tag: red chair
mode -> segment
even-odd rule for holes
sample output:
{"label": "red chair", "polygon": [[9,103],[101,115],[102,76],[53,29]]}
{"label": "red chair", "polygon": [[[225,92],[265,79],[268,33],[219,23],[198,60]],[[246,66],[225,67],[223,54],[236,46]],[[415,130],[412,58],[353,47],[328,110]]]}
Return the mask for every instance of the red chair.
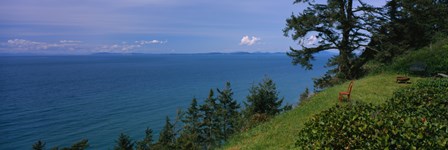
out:
{"label": "red chair", "polygon": [[338,98],[339,102],[342,102],[342,99],[344,95],[347,95],[347,99],[349,102],[350,98],[351,92],[353,85],[354,81],[351,81],[348,88],[348,91],[339,92],[339,97]]}

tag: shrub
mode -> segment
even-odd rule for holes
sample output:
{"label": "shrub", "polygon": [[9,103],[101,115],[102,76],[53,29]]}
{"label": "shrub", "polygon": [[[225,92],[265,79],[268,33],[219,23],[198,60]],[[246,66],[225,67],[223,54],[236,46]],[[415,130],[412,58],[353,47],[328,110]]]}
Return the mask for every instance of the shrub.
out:
{"label": "shrub", "polygon": [[385,104],[381,106],[374,106],[370,104],[365,104],[357,102],[342,106],[336,106],[313,117],[310,121],[305,124],[306,127],[300,131],[296,146],[305,149],[334,148],[335,149],[383,149],[387,148],[398,149],[413,149],[417,148],[434,149],[443,149],[448,146],[448,79],[427,79],[407,88],[402,89],[396,92],[393,97]]}
{"label": "shrub", "polygon": [[426,66],[426,74],[431,75],[442,72],[443,73],[448,73],[448,39],[444,39],[437,42],[431,46],[427,47],[414,51],[412,51],[402,56],[395,59],[392,64],[391,68],[396,71],[404,73],[413,73],[409,71],[410,66],[417,62],[424,63]]}

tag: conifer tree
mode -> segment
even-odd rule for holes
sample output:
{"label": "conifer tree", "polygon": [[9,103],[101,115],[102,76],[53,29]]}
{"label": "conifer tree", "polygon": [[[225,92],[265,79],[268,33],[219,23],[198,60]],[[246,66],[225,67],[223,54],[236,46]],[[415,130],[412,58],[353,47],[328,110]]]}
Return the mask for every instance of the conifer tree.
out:
{"label": "conifer tree", "polygon": [[32,146],[33,150],[43,150],[45,147],[46,143],[40,140],[39,140],[34,144]]}
{"label": "conifer tree", "polygon": [[227,82],[225,87],[222,91],[218,89],[217,90],[219,94],[217,98],[219,102],[219,107],[218,111],[220,119],[220,127],[222,132],[222,136],[223,140],[227,140],[229,136],[238,130],[238,120],[240,115],[239,114],[238,110],[240,106],[233,98],[233,91],[232,91],[230,82]]}
{"label": "conifer tree", "polygon": [[[378,23],[385,20],[381,17],[368,15],[379,11],[378,9],[360,0],[356,1],[352,0],[328,0],[324,3],[313,0],[294,0],[294,4],[302,4],[306,6],[305,10],[297,15],[292,15],[286,21],[286,26],[284,30],[284,36],[291,36],[293,40],[299,43],[301,49],[295,49],[290,46],[291,51],[286,54],[292,58],[294,66],[299,64],[306,69],[312,69],[311,60],[314,60],[314,54],[327,50],[339,50],[339,55],[330,59],[328,65],[331,66],[337,66],[328,73],[336,74],[339,79],[353,79],[359,77],[362,71],[362,65],[367,61],[361,57],[359,57],[353,53],[357,50],[361,50],[366,47],[370,39],[372,32],[379,27]],[[314,39],[310,45],[309,42],[304,42],[305,38]],[[315,34],[311,38],[309,34]]]}
{"label": "conifer tree", "polygon": [[178,140],[179,145],[181,149],[191,149],[193,150],[200,149],[201,140],[200,137],[200,120],[202,116],[200,114],[196,98],[193,98],[191,104],[182,120],[183,124],[184,124],[182,132]]}
{"label": "conifer tree", "polygon": [[217,142],[219,138],[220,129],[219,129],[217,116],[216,111],[217,106],[216,101],[213,90],[211,89],[208,97],[205,101],[205,104],[201,105],[200,110],[201,111],[203,116],[201,124],[201,138],[202,138],[205,149],[211,149],[217,146]]}
{"label": "conifer tree", "polygon": [[151,134],[153,134],[153,130],[149,128],[148,127],[145,131],[145,138],[141,141],[137,142],[137,146],[136,149],[139,150],[150,150],[152,146],[153,138],[152,140],[153,135]]}
{"label": "conifer tree", "polygon": [[63,148],[63,150],[83,150],[89,147],[88,140],[86,139],[84,139],[74,144],[69,148]]}
{"label": "conifer tree", "polygon": [[[80,141],[76,143],[75,143],[70,147],[65,147],[60,149],[59,147],[54,147],[50,149],[52,150],[82,150],[87,149],[85,148],[89,147],[88,140],[86,139],[84,139]],[[40,140],[38,141],[34,144],[33,145],[33,150],[43,150],[45,147],[46,143]]]}
{"label": "conifer tree", "polygon": [[280,108],[284,98],[279,99],[278,94],[275,83],[270,79],[266,78],[261,81],[263,82],[258,84],[258,86],[252,86],[249,92],[251,93],[247,96],[247,102],[244,102],[248,116],[251,116],[255,114],[264,114],[270,116],[275,115],[279,113],[284,109]]}
{"label": "conifer tree", "polygon": [[176,132],[175,134],[174,126],[170,121],[169,117],[167,115],[165,125],[160,133],[159,139],[157,143],[157,147],[155,149],[171,150],[176,148]]}
{"label": "conifer tree", "polygon": [[116,141],[116,146],[115,144],[114,150],[133,150],[134,144],[129,136],[123,133],[121,133],[119,137]]}
{"label": "conifer tree", "polygon": [[309,94],[309,90],[307,87],[304,92],[300,94],[299,103],[304,101],[308,99],[310,92]]}

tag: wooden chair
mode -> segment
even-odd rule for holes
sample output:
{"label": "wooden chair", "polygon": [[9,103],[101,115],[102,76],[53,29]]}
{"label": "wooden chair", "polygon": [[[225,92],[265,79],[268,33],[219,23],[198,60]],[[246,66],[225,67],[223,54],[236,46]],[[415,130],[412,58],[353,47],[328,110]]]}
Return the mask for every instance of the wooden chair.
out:
{"label": "wooden chair", "polygon": [[351,92],[353,85],[354,81],[351,81],[348,88],[348,91],[339,92],[339,97],[338,98],[339,102],[342,102],[342,99],[344,95],[347,95],[347,99],[349,102],[350,98]]}

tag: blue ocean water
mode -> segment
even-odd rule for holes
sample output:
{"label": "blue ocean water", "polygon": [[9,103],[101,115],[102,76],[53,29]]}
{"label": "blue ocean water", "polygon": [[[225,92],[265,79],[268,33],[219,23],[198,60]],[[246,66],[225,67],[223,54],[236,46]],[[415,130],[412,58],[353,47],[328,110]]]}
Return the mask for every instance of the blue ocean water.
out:
{"label": "blue ocean water", "polygon": [[292,104],[297,103],[299,95],[306,87],[312,88],[312,82],[311,78],[320,76],[325,73],[324,62],[330,57],[326,55],[319,55],[314,63],[316,67],[311,71],[306,71],[297,66],[291,65],[291,59],[284,54],[204,54],[164,55],[101,55],[79,56],[16,56],[0,57],[0,149],[31,149],[31,145],[38,140],[45,140],[47,148],[58,146],[67,146],[82,139],[89,139],[90,149],[112,149],[119,134],[124,133],[130,135],[133,140],[139,140],[143,138],[145,129],[149,127],[155,130],[156,138],[165,121],[165,117],[170,116],[173,120],[178,108],[187,108],[194,96],[202,102],[208,94],[209,89],[223,88],[226,81],[230,81],[237,100],[240,102],[244,101],[250,87],[259,82],[266,76],[272,78],[276,83],[281,96],[285,97],[285,102]]}

